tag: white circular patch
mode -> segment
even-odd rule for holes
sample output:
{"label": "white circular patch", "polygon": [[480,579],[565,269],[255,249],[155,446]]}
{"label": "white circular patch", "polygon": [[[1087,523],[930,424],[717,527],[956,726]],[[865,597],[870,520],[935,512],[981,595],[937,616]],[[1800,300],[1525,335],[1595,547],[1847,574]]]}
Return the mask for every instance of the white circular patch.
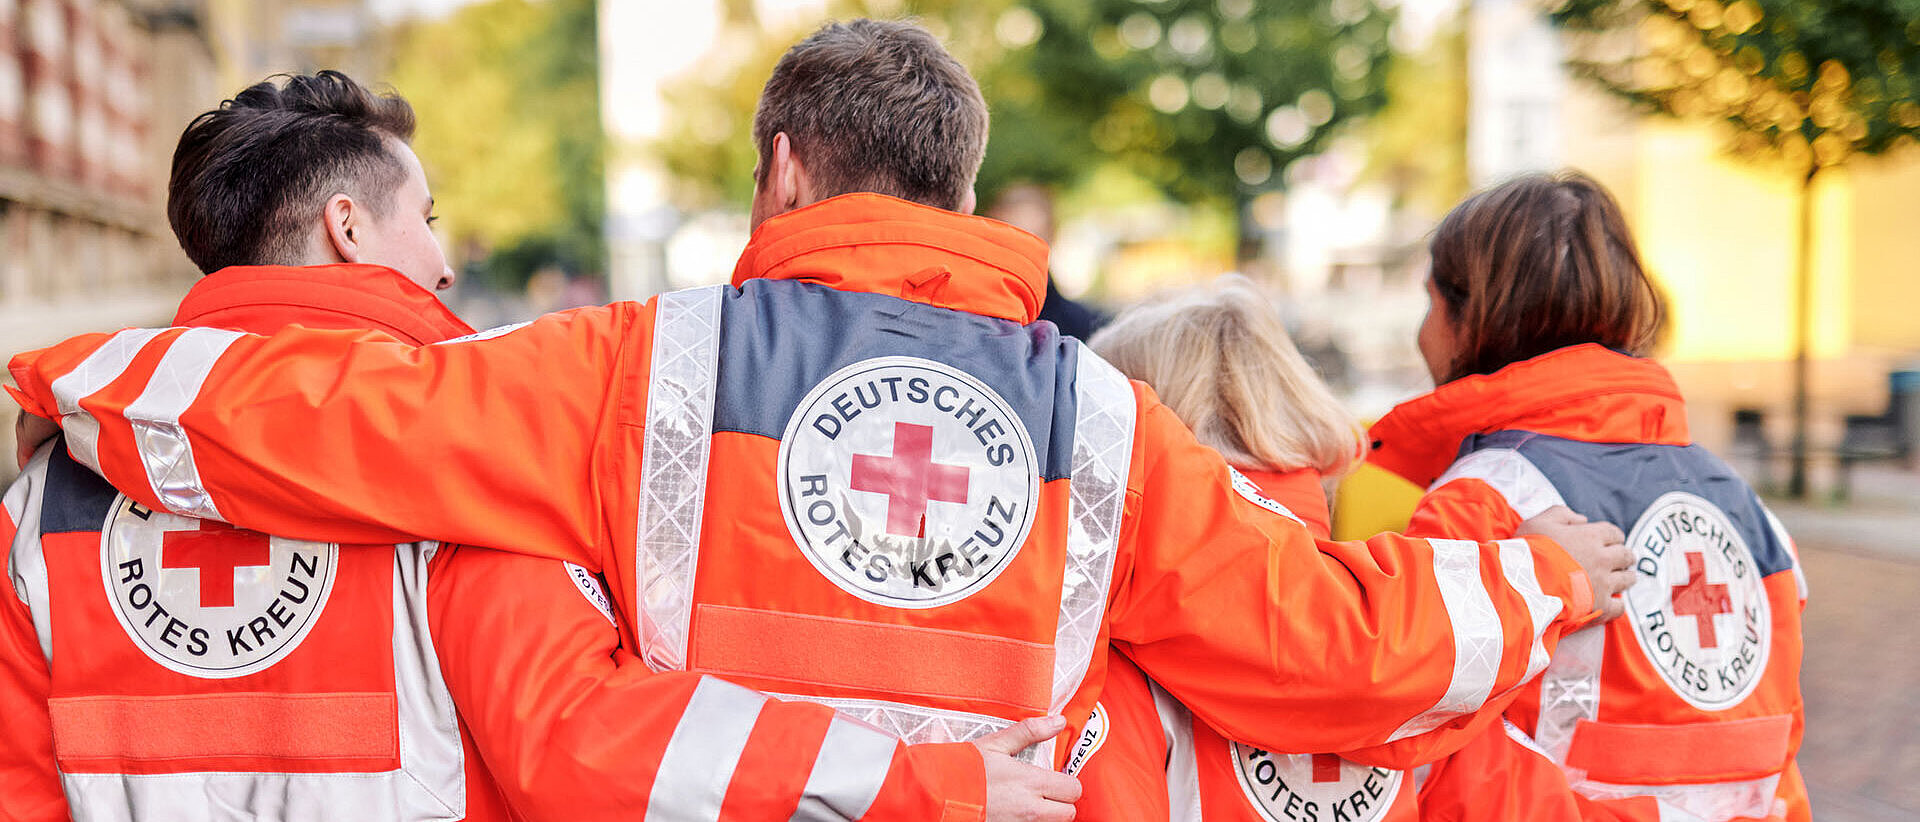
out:
{"label": "white circular patch", "polygon": [[1737,704],[1754,690],[1768,661],[1771,635],[1770,606],[1757,565],[1743,537],[1721,510],[1702,498],[1683,492],[1670,492],[1655,501],[1634,526],[1627,540],[1635,555],[1636,584],[1625,593],[1628,616],[1641,649],[1671,687],[1687,703],[1704,710],[1721,710]]}
{"label": "white circular patch", "polygon": [[971,375],[941,363],[910,357],[881,357],[846,366],[813,387],[790,418],[779,452],[779,492],[783,513],[794,540],[811,563],[838,587],[870,603],[902,608],[929,608],[956,602],[982,590],[1010,564],[1029,534],[1041,482],[1034,447],[1020,419],[999,395]]}
{"label": "white circular patch", "polygon": [[252,674],[272,666],[294,650],[316,622],[329,595],[337,566],[337,545],[278,538],[209,520],[198,520],[149,509],[121,495],[102,535],[102,574],[116,617],[136,645],[157,663],[176,672],[200,678],[223,679]]}
{"label": "white circular patch", "polygon": [[1353,763],[1331,754],[1277,754],[1234,742],[1230,747],[1238,779],[1249,801],[1270,822],[1301,822],[1305,820],[1350,820],[1354,822],[1373,822],[1384,816],[1396,797],[1405,772]]}

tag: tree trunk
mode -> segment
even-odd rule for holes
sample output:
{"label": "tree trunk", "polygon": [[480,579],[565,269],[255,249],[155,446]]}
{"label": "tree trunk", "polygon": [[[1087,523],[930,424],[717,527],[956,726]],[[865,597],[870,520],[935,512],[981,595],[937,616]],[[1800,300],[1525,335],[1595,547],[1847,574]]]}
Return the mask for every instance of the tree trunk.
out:
{"label": "tree trunk", "polygon": [[1809,366],[1811,344],[1813,256],[1812,252],[1814,199],[1814,182],[1819,170],[1818,162],[1809,165],[1802,182],[1799,239],[1795,276],[1795,352],[1793,374],[1793,427],[1791,445],[1791,464],[1787,493],[1792,499],[1806,499],[1808,492],[1809,428]]}

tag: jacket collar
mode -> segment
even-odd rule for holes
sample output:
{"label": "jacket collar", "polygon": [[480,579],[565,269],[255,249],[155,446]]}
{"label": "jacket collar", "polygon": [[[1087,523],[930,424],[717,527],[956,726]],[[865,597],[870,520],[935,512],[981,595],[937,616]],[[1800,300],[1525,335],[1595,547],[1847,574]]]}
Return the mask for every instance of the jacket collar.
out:
{"label": "jacket collar", "polygon": [[376,265],[339,264],[314,266],[233,266],[211,273],[194,285],[180,304],[173,324],[180,326],[207,326],[268,335],[291,324],[326,330],[377,330],[418,346],[469,334],[474,330],[452,313],[438,298],[392,269]]}
{"label": "jacket collar", "polygon": [[858,193],[835,197],[768,219],[757,228],[737,263],[731,283],[737,288],[751,278],[792,279],[813,282],[839,289],[883,294],[921,303],[1032,324],[1045,296],[1047,246],[1038,237],[1003,222],[920,205],[880,194]]}
{"label": "jacket collar", "polygon": [[1486,374],[1466,377],[1438,387],[1435,391],[1399,405],[1372,427],[1373,451],[1369,461],[1426,488],[1456,459],[1463,440],[1470,435],[1505,430],[1522,430],[1586,442],[1621,442],[1684,445],[1690,443],[1682,396],[1667,370],[1652,360],[1630,357],[1591,343],[1560,349]]}

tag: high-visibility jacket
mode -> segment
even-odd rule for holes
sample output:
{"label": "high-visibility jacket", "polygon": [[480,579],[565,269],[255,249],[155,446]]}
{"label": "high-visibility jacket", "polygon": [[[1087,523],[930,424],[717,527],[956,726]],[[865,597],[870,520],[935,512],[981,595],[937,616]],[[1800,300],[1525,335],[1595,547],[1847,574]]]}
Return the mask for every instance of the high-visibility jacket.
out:
{"label": "high-visibility jacket", "polygon": [[[1584,344],[1558,350],[1487,375],[1463,378],[1397,408],[1373,427],[1375,463],[1430,489],[1414,513],[1410,532],[1492,539],[1511,534],[1522,519],[1556,503],[1627,529],[1640,581],[1625,594],[1627,616],[1567,636],[1539,680],[1522,690],[1507,714],[1521,739],[1497,729],[1468,753],[1483,765],[1438,769],[1421,808],[1465,808],[1459,818],[1483,818],[1474,805],[1504,796],[1480,783],[1488,772],[1525,772],[1543,757],[1564,772],[1561,782],[1588,800],[1652,797],[1601,812],[1645,819],[1806,819],[1807,804],[1794,761],[1805,718],[1798,684],[1805,585],[1791,540],[1749,487],[1726,465],[1689,440],[1683,401],[1669,374],[1656,363]],[[1592,806],[1562,798],[1540,798],[1542,808]]]}
{"label": "high-visibility jacket", "polygon": [[[0,713],[8,723],[0,761],[0,819],[314,819],[340,815],[403,819],[507,819],[502,799],[459,726],[423,608],[434,544],[347,546],[286,540],[148,508],[124,497],[57,447],[42,448],[5,496],[8,586],[0,590]],[[375,328],[416,345],[472,332],[430,295],[394,273],[361,265],[309,269],[233,268],[206,277],[185,298],[175,322],[273,331],[291,321],[326,327]]]}
{"label": "high-visibility jacket", "polygon": [[[731,796],[744,817],[788,816],[807,803],[853,818],[864,800],[870,819],[927,819],[954,796],[977,802],[979,754],[952,746],[905,746],[817,705],[781,703],[710,677],[656,674],[623,651],[601,582],[578,566],[502,552],[431,544],[343,545],[303,543],[152,510],[124,498],[58,448],[43,449],[6,498],[7,584],[0,591],[0,820],[111,819],[504,819],[503,792],[526,819],[625,819],[650,806],[667,814],[707,780],[691,774],[655,776],[677,724],[716,713],[751,717],[754,750],[774,775]],[[182,303],[177,323],[270,332],[286,326],[377,329],[412,346],[470,332],[431,295],[390,270],[367,266],[227,268],[200,281]],[[843,784],[806,778],[822,763],[881,790],[848,798]]]}
{"label": "high-visibility jacket", "polygon": [[[762,690],[818,698],[915,741],[970,738],[1021,717],[1060,712],[1076,733],[1100,689],[1109,639],[1210,725],[1271,750],[1343,751],[1462,733],[1490,690],[1510,688],[1567,628],[1593,615],[1585,574],[1549,539],[1482,544],[1383,536],[1361,543],[1317,542],[1301,525],[1264,507],[1151,394],[1034,317],[1043,291],[1045,244],[1005,224],[865,193],[833,198],[763,222],[740,259],[733,284],[557,314],[459,343],[414,348],[352,334],[299,330],[185,346],[177,329],[83,336],[11,363],[29,409],[101,433],[79,458],[148,504],[308,538],[371,541],[415,534],[563,559],[606,574],[642,657],[656,670],[708,670]],[[669,746],[661,771],[707,774],[713,810],[762,763],[742,754],[751,730],[739,722],[712,724],[682,746]],[[339,452],[379,454],[378,470],[343,472],[316,467]],[[187,386],[163,405],[136,401],[158,375]],[[1396,765],[1397,748],[1359,754]]]}
{"label": "high-visibility jacket", "polygon": [[[1065,768],[1081,779],[1084,791],[1075,819],[1097,822],[1403,822],[1415,819],[1414,788],[1403,771],[1357,764],[1333,754],[1287,754],[1234,743],[1201,722],[1123,656],[1111,658],[1107,681],[1091,719],[1076,741]],[[1302,521],[1318,538],[1327,536],[1330,518],[1320,474],[1311,468],[1286,472],[1244,471],[1262,493]]]}

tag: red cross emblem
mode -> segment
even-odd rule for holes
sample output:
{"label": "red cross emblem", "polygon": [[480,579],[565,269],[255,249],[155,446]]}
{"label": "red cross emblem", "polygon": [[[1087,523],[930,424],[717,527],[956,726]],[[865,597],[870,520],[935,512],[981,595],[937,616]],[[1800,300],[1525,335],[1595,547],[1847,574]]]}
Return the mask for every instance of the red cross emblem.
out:
{"label": "red cross emblem", "polygon": [[1341,779],[1341,760],[1338,756],[1331,754],[1313,754],[1312,759],[1312,783],[1336,782]]}
{"label": "red cross emblem", "polygon": [[242,567],[267,566],[271,564],[270,538],[266,534],[238,529],[224,523],[202,520],[197,531],[168,531],[163,538],[161,565],[163,569],[198,569],[201,607],[232,607],[235,603],[235,572]]}
{"label": "red cross emblem", "polygon": [[852,490],[888,495],[887,533],[922,538],[925,532],[925,515],[930,502],[967,503],[969,468],[935,463],[932,458],[933,427],[896,421],[893,456],[854,455],[851,478]]}
{"label": "red cross emblem", "polygon": [[1704,648],[1718,647],[1713,618],[1719,614],[1731,613],[1732,607],[1727,584],[1707,584],[1704,553],[1687,552],[1688,580],[1685,584],[1672,586],[1672,599],[1674,614],[1695,617],[1700,644]]}

